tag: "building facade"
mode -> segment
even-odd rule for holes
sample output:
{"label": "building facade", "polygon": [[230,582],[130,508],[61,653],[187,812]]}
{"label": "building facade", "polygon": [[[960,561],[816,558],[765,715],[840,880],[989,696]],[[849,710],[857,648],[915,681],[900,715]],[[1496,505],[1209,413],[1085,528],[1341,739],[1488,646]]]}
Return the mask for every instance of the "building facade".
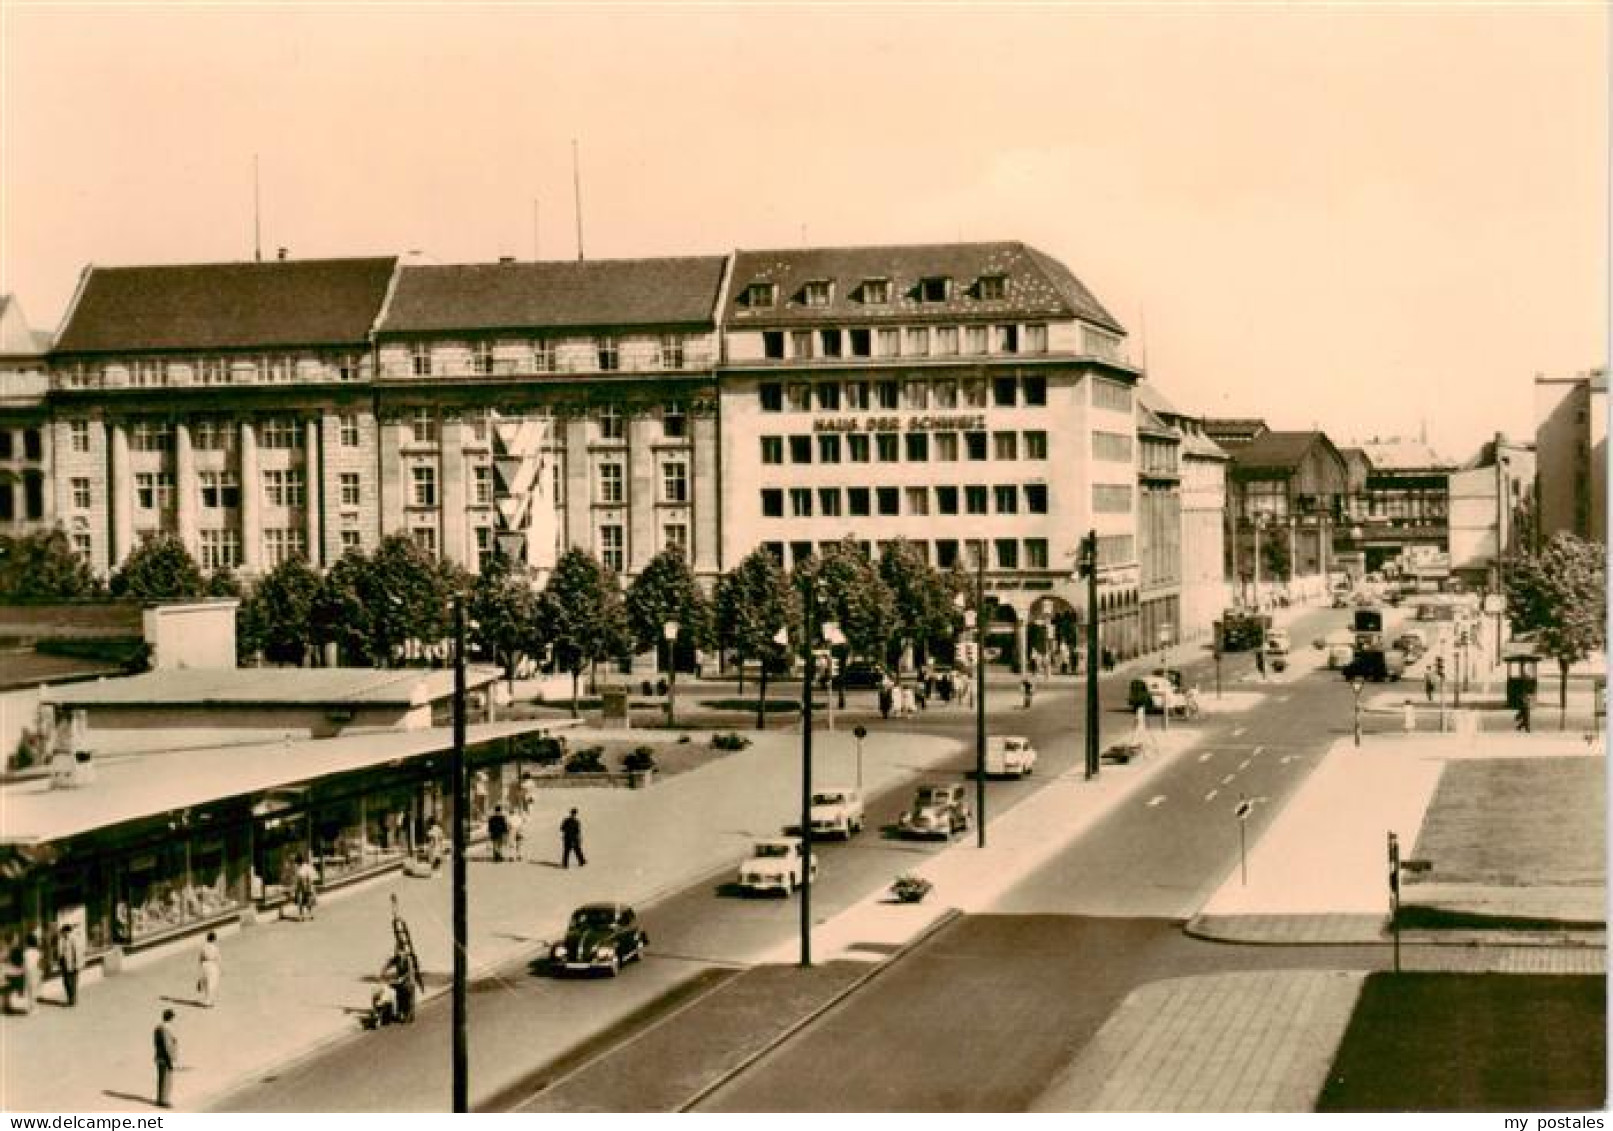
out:
{"label": "building facade", "polygon": [[1203,421],[1181,411],[1156,389],[1146,384],[1139,386],[1139,400],[1178,437],[1180,454],[1179,529],[1180,587],[1178,639],[1189,641],[1208,637],[1230,601],[1226,567],[1227,453],[1206,435]]}
{"label": "building facade", "polygon": [[1139,638],[1144,651],[1159,648],[1163,657],[1183,635],[1182,602],[1182,502],[1181,435],[1150,407],[1147,395],[1139,391],[1137,414],[1138,449],[1137,482],[1138,486]]}
{"label": "building facade", "polygon": [[1448,524],[1451,573],[1469,589],[1498,591],[1505,556],[1527,548],[1532,534],[1525,517],[1534,508],[1533,495],[1536,472],[1535,452],[1531,446],[1512,442],[1499,433],[1469,461],[1449,474],[1450,511]]}
{"label": "building facade", "polygon": [[1255,602],[1266,602],[1274,591],[1285,589],[1291,596],[1314,597],[1326,588],[1332,565],[1332,539],[1343,515],[1348,481],[1346,461],[1324,433],[1263,430],[1250,442],[1230,448],[1230,573]]}
{"label": "building facade", "polygon": [[[1138,486],[1137,371],[1125,359],[1125,331],[1064,265],[1020,243],[740,251],[726,256],[575,262],[438,265],[387,258],[86,269],[50,359],[49,438],[59,460],[45,503],[97,571],[110,572],[149,533],[175,532],[204,567],[256,575],[295,555],[320,568],[397,531],[474,571],[498,548],[543,569],[563,548],[582,547],[628,578],[664,549],[679,548],[708,581],[763,544],[788,564],[853,530],[909,540],[942,569],[985,547],[989,583],[1023,645],[1026,620],[1084,613],[1084,591],[1074,580],[1077,547],[1088,530],[1098,533],[1104,647],[1120,658],[1154,645],[1141,628],[1140,498],[1176,499],[1174,457],[1150,458],[1149,480]],[[1170,605],[1154,619],[1180,625],[1178,523],[1165,520],[1148,585]]]}
{"label": "building facade", "polygon": [[1016,655],[1025,654],[1027,621],[1055,613],[1050,604],[1084,614],[1085,600],[1074,577],[1078,544],[1090,529],[1098,535],[1103,646],[1120,656],[1137,653],[1139,588],[1136,518],[1134,386],[1140,374],[1123,359],[1124,330],[1064,266],[1020,243],[737,252],[722,311],[723,358],[719,369],[724,563],[728,567],[759,543],[789,566],[851,532],[876,544],[903,537],[940,569],[970,563],[984,546],[987,584],[1016,634]]}
{"label": "building facade", "polygon": [[1568,378],[1536,377],[1535,382],[1538,536],[1542,544],[1558,531],[1566,531],[1591,540],[1606,543],[1607,485],[1608,467],[1606,441],[1607,413],[1607,373],[1600,367]]}

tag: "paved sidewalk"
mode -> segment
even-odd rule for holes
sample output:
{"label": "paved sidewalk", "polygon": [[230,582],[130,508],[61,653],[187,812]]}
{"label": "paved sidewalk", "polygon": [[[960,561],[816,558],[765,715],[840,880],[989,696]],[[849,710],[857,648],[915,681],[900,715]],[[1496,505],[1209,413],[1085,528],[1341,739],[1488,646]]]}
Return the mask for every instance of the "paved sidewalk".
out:
{"label": "paved sidewalk", "polygon": [[[391,950],[390,901],[395,894],[414,936],[431,993],[445,993],[451,965],[451,887],[446,866],[437,878],[415,879],[396,874],[325,898],[313,922],[269,921],[228,933],[221,940],[224,974],[218,1007],[205,1010],[196,1000],[196,945],[128,962],[120,975],[88,979],[73,1010],[54,1003],[61,991],[52,984],[35,1015],[0,1017],[0,1091],[8,1111],[74,1112],[146,1110],[152,1094],[151,1033],[164,1007],[176,1008],[184,1072],[177,1078],[177,1104],[191,1111],[282,1064],[352,1033],[374,987],[371,980]],[[495,864],[473,847],[470,863],[470,964],[474,973],[519,960],[559,933],[572,907],[589,900],[614,897],[641,904],[739,860],[754,837],[774,834],[798,809],[798,775],[772,771],[796,763],[799,736],[783,730],[751,734],[754,746],[642,789],[545,790],[530,821],[526,862]],[[958,749],[955,741],[877,729],[865,743],[864,776],[870,794],[920,771]],[[558,869],[558,822],[571,805],[583,811],[587,868]],[[817,735],[818,764],[828,774],[854,764],[853,738],[842,732]],[[573,744],[596,736],[577,730]]]}

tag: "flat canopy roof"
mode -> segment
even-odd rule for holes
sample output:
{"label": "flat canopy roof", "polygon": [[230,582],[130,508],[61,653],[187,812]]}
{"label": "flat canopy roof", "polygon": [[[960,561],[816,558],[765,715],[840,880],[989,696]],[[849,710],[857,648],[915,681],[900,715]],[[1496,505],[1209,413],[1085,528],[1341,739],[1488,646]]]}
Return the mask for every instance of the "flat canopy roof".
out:
{"label": "flat canopy roof", "polygon": [[[95,763],[96,782],[86,787],[53,790],[48,777],[0,788],[0,844],[40,844],[161,814],[451,750],[452,727],[409,731],[391,731],[330,738],[221,747],[131,756]],[[569,720],[519,720],[468,726],[466,745],[568,725]]]}
{"label": "flat canopy roof", "polygon": [[[453,695],[453,670],[447,669],[291,668],[240,668],[236,669],[182,669],[155,671],[134,676],[50,689],[43,700],[68,708],[99,706],[199,707],[204,706],[423,706]],[[500,673],[492,667],[471,667],[467,672],[467,688],[478,688],[497,681]]]}

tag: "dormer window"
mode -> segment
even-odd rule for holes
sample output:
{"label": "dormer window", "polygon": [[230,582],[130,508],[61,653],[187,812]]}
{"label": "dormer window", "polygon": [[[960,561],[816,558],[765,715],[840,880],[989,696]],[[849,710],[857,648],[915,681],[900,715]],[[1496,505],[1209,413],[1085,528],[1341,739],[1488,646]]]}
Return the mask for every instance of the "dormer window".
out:
{"label": "dormer window", "polygon": [[1006,277],[999,275],[982,276],[978,283],[977,293],[980,300],[987,301],[1000,301],[1006,298]]}
{"label": "dormer window", "polygon": [[831,297],[831,283],[827,280],[813,280],[805,283],[802,290],[802,301],[805,306],[812,307],[826,307],[830,305]]}
{"label": "dormer window", "polygon": [[744,302],[747,307],[754,308],[770,308],[775,305],[776,285],[772,283],[757,282],[749,285],[746,290]]}
{"label": "dormer window", "polygon": [[891,290],[891,282],[887,279],[868,279],[863,282],[861,289],[861,301],[868,305],[885,305],[890,302]]}
{"label": "dormer window", "polygon": [[919,298],[921,302],[929,303],[944,302],[948,300],[951,292],[950,279],[946,277],[929,277],[921,279],[919,286]]}

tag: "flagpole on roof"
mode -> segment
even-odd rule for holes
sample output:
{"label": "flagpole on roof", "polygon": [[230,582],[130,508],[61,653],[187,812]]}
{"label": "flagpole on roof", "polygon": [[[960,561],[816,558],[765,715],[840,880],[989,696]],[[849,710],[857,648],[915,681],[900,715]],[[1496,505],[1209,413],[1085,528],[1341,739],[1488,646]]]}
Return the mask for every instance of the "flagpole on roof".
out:
{"label": "flagpole on roof", "polygon": [[578,144],[576,139],[572,139],[575,213],[577,242],[577,258],[580,263],[584,258],[583,223],[580,184],[580,164],[578,154]]}

